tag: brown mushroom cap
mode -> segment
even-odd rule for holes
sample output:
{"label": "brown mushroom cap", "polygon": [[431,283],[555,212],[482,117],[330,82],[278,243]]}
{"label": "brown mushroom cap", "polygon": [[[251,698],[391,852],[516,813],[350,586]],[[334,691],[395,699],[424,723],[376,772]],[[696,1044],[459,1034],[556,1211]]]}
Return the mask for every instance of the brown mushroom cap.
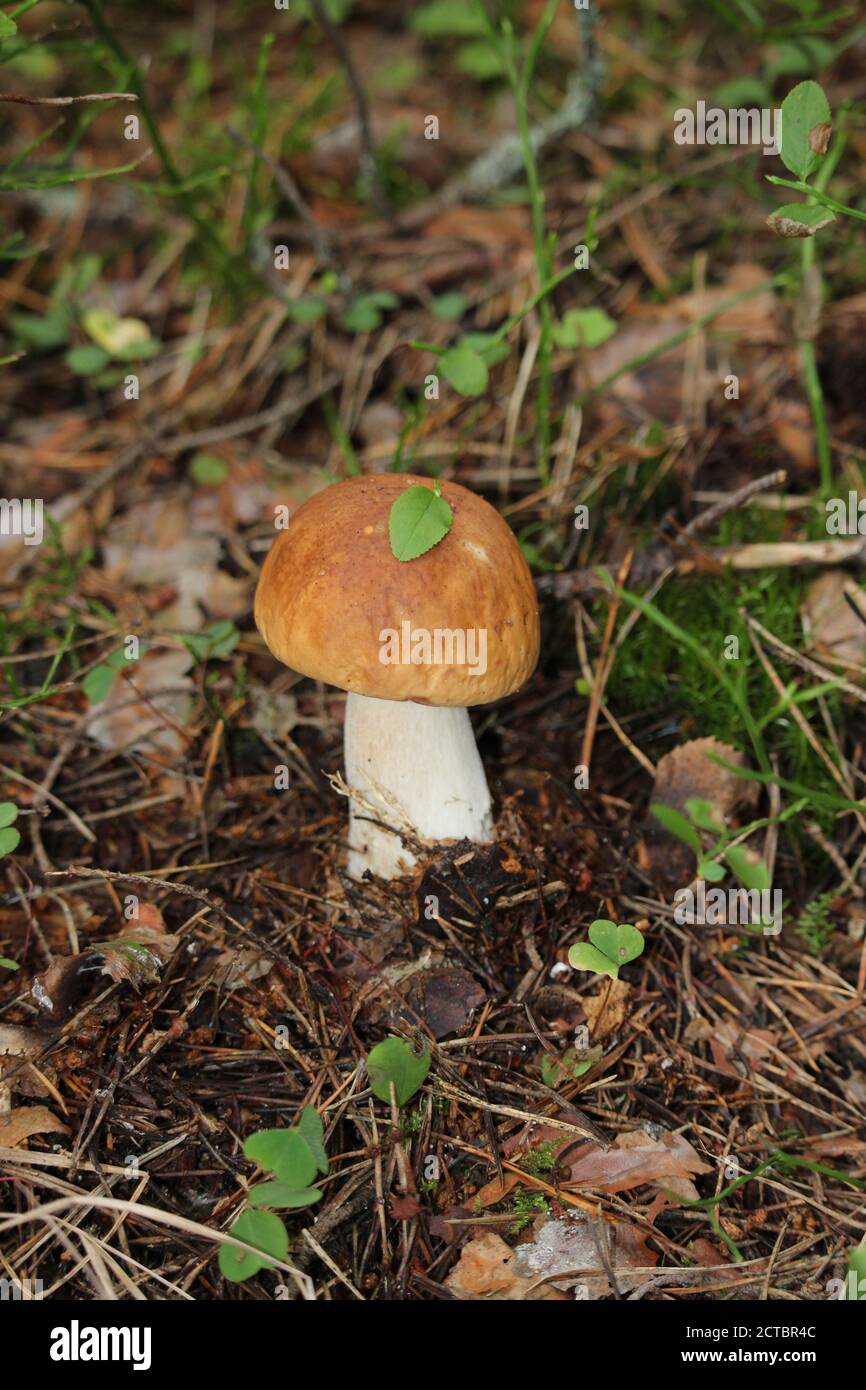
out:
{"label": "brown mushroom cap", "polygon": [[[390,549],[389,517],[392,504],[409,487],[420,484],[433,488],[432,480],[405,474],[375,474],[350,478],[316,493],[299,508],[266,557],[255,599],[255,621],[273,655],[295,671],[351,692],[382,699],[461,707],[489,703],[520,688],[535,668],[539,649],[539,619],[533,580],[513,533],[497,511],[462,485],[444,482],[441,493],[453,509],[453,524],[444,539],[423,555],[410,561],[398,561]],[[382,664],[383,632],[403,633],[407,621],[411,631],[486,632],[486,671],[473,674],[469,664]]]}

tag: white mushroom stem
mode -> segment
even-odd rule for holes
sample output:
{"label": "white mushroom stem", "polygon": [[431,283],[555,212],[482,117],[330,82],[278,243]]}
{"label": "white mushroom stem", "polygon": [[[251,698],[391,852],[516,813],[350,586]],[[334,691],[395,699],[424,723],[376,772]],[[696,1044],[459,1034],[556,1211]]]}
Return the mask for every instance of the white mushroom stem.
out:
{"label": "white mushroom stem", "polygon": [[[411,869],[417,859],[402,843],[399,828],[409,828],[419,839],[433,841],[469,840],[482,842],[492,840],[491,799],[467,709],[382,700],[349,693],[346,702],[344,742],[346,781],[356,796],[350,801],[349,856],[348,869],[351,876],[360,879],[366,869],[383,878],[393,878]],[[395,828],[394,833],[370,822],[371,817]]]}

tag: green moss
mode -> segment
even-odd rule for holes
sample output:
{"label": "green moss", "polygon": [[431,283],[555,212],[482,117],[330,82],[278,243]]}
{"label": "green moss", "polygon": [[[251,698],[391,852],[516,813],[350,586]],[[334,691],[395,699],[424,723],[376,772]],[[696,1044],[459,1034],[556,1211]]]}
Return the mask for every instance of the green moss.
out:
{"label": "green moss", "polygon": [[519,1189],[515,1192],[512,1202],[512,1209],[515,1213],[516,1219],[511,1229],[511,1234],[518,1234],[532,1219],[535,1215],[547,1213],[548,1209],[548,1204],[543,1194],[536,1192],[527,1192]]}

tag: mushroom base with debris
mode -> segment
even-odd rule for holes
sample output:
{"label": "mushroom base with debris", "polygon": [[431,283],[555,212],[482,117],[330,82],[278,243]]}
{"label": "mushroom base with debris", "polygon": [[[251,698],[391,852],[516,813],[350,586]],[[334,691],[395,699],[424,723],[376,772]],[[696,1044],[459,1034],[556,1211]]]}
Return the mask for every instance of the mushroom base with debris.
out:
{"label": "mushroom base with debris", "polygon": [[410,838],[439,842],[470,840],[480,842],[493,840],[491,799],[467,709],[423,706],[410,701],[401,703],[348,694],[346,705],[344,743],[346,776],[351,795],[348,869],[351,876],[359,879],[367,869],[382,878],[392,878],[411,869],[417,862],[415,854],[406,846],[401,830]]}

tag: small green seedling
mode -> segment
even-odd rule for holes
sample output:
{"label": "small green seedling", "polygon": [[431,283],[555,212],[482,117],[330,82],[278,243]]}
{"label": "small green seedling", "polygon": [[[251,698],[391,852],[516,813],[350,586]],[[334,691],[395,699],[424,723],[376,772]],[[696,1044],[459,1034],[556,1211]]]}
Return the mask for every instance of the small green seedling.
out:
{"label": "small green seedling", "polygon": [[306,1107],[300,1112],[296,1125],[290,1128],[259,1131],[248,1137],[243,1152],[264,1170],[274,1174],[274,1178],[255,1184],[248,1192],[250,1207],[244,1210],[231,1227],[229,1234],[260,1251],[260,1257],[225,1244],[220,1247],[218,1261],[222,1275],[233,1282],[241,1282],[263,1269],[272,1267],[271,1257],[284,1261],[288,1251],[288,1235],[281,1218],[262,1208],[296,1209],[308,1206],[322,1198],[321,1189],[314,1185],[318,1174],[327,1175],[328,1161],[324,1146],[323,1122],[314,1107]]}
{"label": "small green seedling", "polygon": [[181,634],[180,639],[197,663],[204,663],[211,659],[221,659],[227,657],[234,649],[240,639],[240,632],[230,620],[219,620],[198,633]]}
{"label": "small green seedling", "polygon": [[[294,1127],[259,1131],[249,1136],[244,1145],[244,1154],[273,1177],[253,1185],[248,1192],[249,1205],[232,1225],[228,1234],[253,1247],[257,1254],[222,1244],[217,1261],[224,1277],[238,1283],[271,1266],[274,1259],[285,1261],[288,1251],[288,1233],[276,1210],[302,1209],[320,1200],[323,1194],[317,1185],[318,1175],[327,1176],[329,1163],[324,1144],[324,1132],[321,1117],[312,1105],[301,1110]],[[431,1059],[429,1049],[417,1054],[404,1040],[392,1036],[374,1047],[366,1060],[373,1095],[389,1104],[392,1085],[399,1105],[404,1104],[421,1086],[429,1070]]]}
{"label": "small green seedling", "polygon": [[194,481],[204,486],[217,486],[228,478],[230,471],[228,463],[220,456],[200,452],[194,455],[189,466],[189,472]]}
{"label": "small green seedling", "polygon": [[852,1249],[849,1257],[843,1289],[838,1296],[847,1301],[861,1301],[866,1302],[866,1246],[861,1245]]}
{"label": "small green seedling", "polygon": [[108,656],[105,660],[90,670],[82,681],[82,688],[90,706],[99,705],[106,699],[120,670],[135,663],[128,663],[124,648],[119,648]]}
{"label": "small green seedling", "polygon": [[367,1067],[372,1093],[381,1101],[389,1103],[391,1099],[391,1088],[393,1084],[397,1105],[404,1105],[425,1081],[431,1064],[431,1054],[426,1048],[420,1053],[415,1053],[406,1041],[396,1037],[391,1037],[374,1046],[367,1059]]}
{"label": "small green seedling", "polygon": [[582,1052],[572,1046],[560,1054],[544,1052],[541,1063],[541,1072],[542,1080],[546,1086],[555,1089],[565,1082],[577,1079],[591,1069],[602,1058],[603,1050],[601,1044]]}
{"label": "small green seedling", "polygon": [[14,823],[18,816],[20,810],[13,802],[0,803],[0,859],[13,852],[20,842],[20,832],[14,827]]}
{"label": "small green seedling", "polygon": [[639,957],[643,951],[645,942],[642,933],[630,924],[618,924],[606,919],[598,919],[589,926],[589,942],[581,942],[569,948],[568,961],[573,968],[608,975],[613,979],[618,978],[620,967]]}
{"label": "small green seedling", "polygon": [[384,311],[398,307],[399,299],[390,291],[375,291],[357,297],[351,302],[343,316],[343,325],[349,332],[360,333],[371,332],[380,328],[384,320]]}
{"label": "small green seedling", "polygon": [[592,349],[605,343],[617,331],[617,324],[603,309],[596,307],[569,309],[553,330],[553,339],[557,346],[564,348]]}
{"label": "small green seedling", "polygon": [[[659,803],[650,805],[650,811],[665,829],[692,849],[696,856],[698,877],[713,883],[720,882],[726,875],[725,866],[717,861],[723,857],[743,888],[761,891],[770,889],[769,867],[762,861],[755,861],[748,857],[742,845],[731,845],[731,841],[744,833],[744,829],[729,831],[718,821],[709,802],[700,798],[690,798],[685,803],[685,814],[674,808]],[[711,847],[705,851],[700,834],[701,830],[715,837]],[[807,803],[803,800],[788,808],[784,818],[796,813]],[[767,822],[757,822],[745,828],[745,833]]]}

